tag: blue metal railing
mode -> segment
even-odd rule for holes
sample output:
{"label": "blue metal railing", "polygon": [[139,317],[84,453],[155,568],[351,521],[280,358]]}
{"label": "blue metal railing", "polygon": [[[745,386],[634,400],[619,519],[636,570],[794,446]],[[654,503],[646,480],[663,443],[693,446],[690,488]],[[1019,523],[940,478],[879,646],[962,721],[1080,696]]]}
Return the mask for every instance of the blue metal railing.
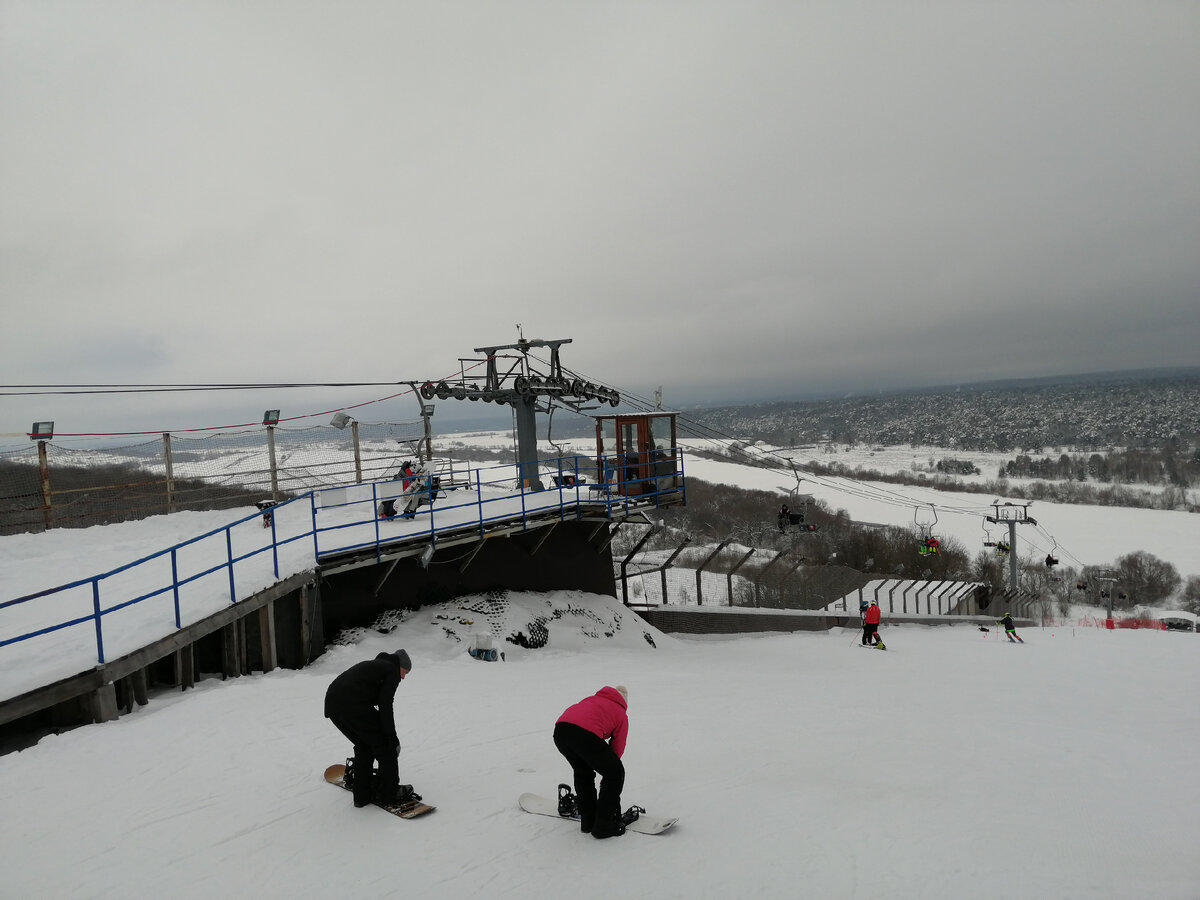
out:
{"label": "blue metal railing", "polygon": [[[624,480],[614,477],[597,484],[585,482],[576,456],[542,463],[556,464],[555,487],[533,492],[514,477],[512,464],[474,470],[473,482],[442,484],[430,479],[417,492],[421,504],[407,517],[380,518],[381,502],[400,496],[396,482],[376,482],[310,491],[104,573],[1,602],[0,612],[90,586],[91,612],[0,640],[1,648],[88,622],[95,623],[97,663],[105,664],[104,617],[153,598],[171,594],[175,630],[182,628],[181,589],[224,571],[226,577],[228,602],[236,605],[239,599],[235,572],[240,565],[270,553],[270,568],[276,582],[280,580],[280,549],[311,538],[313,555],[305,557],[309,566],[333,556],[373,548],[378,560],[388,545],[427,535],[434,544],[439,534],[487,533],[490,524],[518,522],[527,529],[533,516],[573,520],[601,510],[610,517],[616,509],[682,502],[684,487],[682,451],[672,451],[654,463],[652,476]],[[163,560],[169,561],[169,580],[139,594],[123,597],[111,606],[102,606],[102,583]],[[224,537],[224,553],[206,558],[195,572],[180,576],[180,554],[218,536]],[[239,553],[235,552],[234,530],[254,530],[258,521],[270,529],[269,541]],[[306,526],[281,536],[278,523],[289,507],[307,504]],[[602,461],[600,472],[626,474],[629,470]],[[456,493],[465,499],[454,503]],[[485,480],[485,471],[495,476]]]}

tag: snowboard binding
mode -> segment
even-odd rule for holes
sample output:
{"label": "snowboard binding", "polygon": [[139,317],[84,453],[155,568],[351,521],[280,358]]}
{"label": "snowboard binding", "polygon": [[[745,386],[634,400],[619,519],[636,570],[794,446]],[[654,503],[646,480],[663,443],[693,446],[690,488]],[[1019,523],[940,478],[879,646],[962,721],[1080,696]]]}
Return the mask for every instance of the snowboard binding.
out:
{"label": "snowboard binding", "polygon": [[579,813],[577,799],[573,793],[570,786],[565,784],[558,785],[558,815],[570,818],[579,818]]}
{"label": "snowboard binding", "polygon": [[[380,802],[380,805],[404,809],[414,807],[422,802],[422,796],[414,791],[412,785],[406,784],[399,784],[394,799],[388,799],[386,803]],[[345,787],[353,791],[355,774],[353,758],[347,758],[344,773],[342,780]],[[385,799],[377,795],[375,799],[381,801]],[[372,775],[376,774],[378,770],[373,770]]]}
{"label": "snowboard binding", "polygon": [[639,806],[633,805],[621,815],[620,820],[622,826],[627,826],[638,819],[641,815],[645,813],[645,809]]}

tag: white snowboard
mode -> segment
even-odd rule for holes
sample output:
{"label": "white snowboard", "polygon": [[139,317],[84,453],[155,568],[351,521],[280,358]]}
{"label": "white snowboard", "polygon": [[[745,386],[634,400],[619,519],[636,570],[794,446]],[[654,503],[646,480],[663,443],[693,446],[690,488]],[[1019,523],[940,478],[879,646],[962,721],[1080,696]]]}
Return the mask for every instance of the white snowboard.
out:
{"label": "white snowboard", "polygon": [[[522,793],[518,800],[520,807],[527,812],[561,818],[566,818],[571,821],[578,821],[578,817],[563,817],[559,815],[557,800],[530,793]],[[626,831],[634,831],[645,834],[659,834],[670,828],[678,821],[678,817],[668,818],[647,815],[643,813],[635,820],[626,825]]]}

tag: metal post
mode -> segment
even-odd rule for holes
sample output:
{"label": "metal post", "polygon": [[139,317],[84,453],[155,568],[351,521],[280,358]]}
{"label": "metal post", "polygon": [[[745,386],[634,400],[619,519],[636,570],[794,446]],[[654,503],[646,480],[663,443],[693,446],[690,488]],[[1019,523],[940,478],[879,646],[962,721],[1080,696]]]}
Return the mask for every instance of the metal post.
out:
{"label": "metal post", "polygon": [[1016,535],[1016,528],[1017,522],[1014,520],[1008,522],[1009,528],[1009,549],[1010,589],[1014,592],[1018,590],[1018,557]]}
{"label": "metal post", "polygon": [[691,538],[685,536],[680,544],[667,560],[660,566],[661,591],[662,605],[667,605],[668,588],[667,581],[667,572],[673,565],[675,560],[690,543]]}
{"label": "metal post", "polygon": [[705,568],[724,548],[731,541],[727,539],[718,544],[714,550],[705,559],[696,570],[697,605],[702,607],[702,573]]}
{"label": "metal post", "polygon": [[542,491],[543,487],[540,481],[535,418],[536,400],[535,395],[519,396],[512,404],[515,412],[518,449],[518,460],[519,476],[523,490]]}
{"label": "metal post", "polygon": [[163,433],[163,447],[166,478],[167,508],[168,513],[172,513],[176,512],[174,488],[173,469],[173,462],[171,448],[171,437],[169,433]]}
{"label": "metal post", "polygon": [[[932,600],[936,598],[938,614],[942,615],[942,596],[949,588],[952,582],[939,582],[940,587],[935,590],[930,599]],[[947,608],[946,612],[949,613],[951,609]]]}
{"label": "metal post", "polygon": [[43,440],[38,440],[38,451],[44,525],[46,529],[53,527],[53,513],[51,495],[50,479],[47,452],[47,442]]}
{"label": "metal post", "polygon": [[629,606],[627,583],[627,567],[633,558],[650,538],[661,530],[661,527],[657,525],[652,525],[624,558],[621,563],[622,599],[623,605]]}
{"label": "metal post", "polygon": [[271,483],[271,496],[273,501],[278,502],[279,498],[278,487],[276,452],[274,434],[275,426],[267,425],[267,435]]}
{"label": "metal post", "polygon": [[755,607],[760,607],[760,591],[761,583],[769,569],[782,559],[788,551],[781,551],[760,570],[757,577],[754,581],[754,601]]}
{"label": "metal post", "polygon": [[732,581],[734,575],[739,568],[756,552],[755,548],[750,548],[746,553],[730,570],[727,574],[727,588],[728,606],[733,607],[733,586]]}
{"label": "metal post", "polygon": [[[902,580],[897,580],[896,585],[891,588],[888,593],[888,610],[889,614],[894,614],[894,593],[896,589],[898,589],[903,582]],[[906,604],[903,612],[907,613]]]}

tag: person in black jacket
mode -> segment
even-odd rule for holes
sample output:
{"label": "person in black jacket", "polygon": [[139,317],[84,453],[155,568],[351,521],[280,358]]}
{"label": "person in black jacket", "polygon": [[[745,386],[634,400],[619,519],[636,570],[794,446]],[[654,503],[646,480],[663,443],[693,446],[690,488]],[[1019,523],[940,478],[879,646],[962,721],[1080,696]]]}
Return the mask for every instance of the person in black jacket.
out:
{"label": "person in black jacket", "polygon": [[[393,706],[396,689],[413,666],[404,648],[392,653],[380,653],[374,659],[355,664],[334,679],[325,693],[324,715],[353,743],[353,772],[352,787],[355,807],[362,807],[374,802],[384,805],[395,804],[411,793],[411,785],[399,786],[398,761],[400,746],[395,725]],[[379,761],[379,772],[372,774],[375,759]]]}
{"label": "person in black jacket", "polygon": [[1014,623],[1010,613],[1006,611],[998,624],[1003,624],[1006,634],[1010,643],[1014,643],[1018,642],[1023,643],[1023,639],[1016,633]]}

